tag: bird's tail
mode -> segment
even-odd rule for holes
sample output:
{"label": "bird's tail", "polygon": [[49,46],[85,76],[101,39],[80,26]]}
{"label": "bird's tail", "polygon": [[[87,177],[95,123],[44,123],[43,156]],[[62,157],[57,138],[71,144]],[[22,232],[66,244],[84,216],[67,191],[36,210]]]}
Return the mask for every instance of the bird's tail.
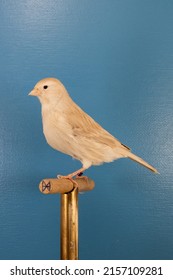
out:
{"label": "bird's tail", "polygon": [[121,147],[118,149],[115,150],[124,157],[127,157],[136,162],[139,163],[150,170],[155,173],[156,173],[160,174],[159,173],[156,168],[155,168],[151,165],[149,164],[141,158],[131,152],[131,149],[125,145],[121,143]]}
{"label": "bird's tail", "polygon": [[150,170],[155,173],[159,173],[156,168],[155,168],[149,164],[141,158],[137,156],[129,151],[126,151],[126,157],[127,157],[139,163],[144,166]]}

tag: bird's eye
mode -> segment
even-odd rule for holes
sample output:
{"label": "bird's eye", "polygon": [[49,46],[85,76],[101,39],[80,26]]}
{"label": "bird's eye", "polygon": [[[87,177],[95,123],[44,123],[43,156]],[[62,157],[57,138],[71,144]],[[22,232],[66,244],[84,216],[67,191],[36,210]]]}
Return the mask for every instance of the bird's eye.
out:
{"label": "bird's eye", "polygon": [[44,85],[43,88],[46,89],[49,87],[46,85]]}

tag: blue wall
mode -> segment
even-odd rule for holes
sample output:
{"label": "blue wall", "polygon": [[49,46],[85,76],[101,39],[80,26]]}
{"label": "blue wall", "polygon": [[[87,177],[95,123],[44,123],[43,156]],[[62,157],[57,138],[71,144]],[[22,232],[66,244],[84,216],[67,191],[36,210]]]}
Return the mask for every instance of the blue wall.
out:
{"label": "blue wall", "polygon": [[103,126],[124,143],[131,147],[135,153],[141,156],[156,167],[161,174],[155,175],[128,159],[124,159],[97,167],[90,168],[86,174],[95,180],[96,186],[94,190],[79,197],[80,223],[80,259],[173,259],[173,146],[172,142],[173,134],[172,124],[173,120],[173,15],[172,17],[173,1],[143,0],[97,0],[89,1],[71,0],[17,1],[10,0],[1,2],[0,33],[1,42],[0,61],[0,75],[1,79],[0,100],[1,104],[0,117],[0,259],[59,259],[59,195],[45,196],[39,192],[38,185],[42,178],[54,177],[58,174],[66,174],[80,167],[80,163],[52,149],[47,145],[42,132],[40,105],[37,99],[26,96],[37,81],[48,76],[58,77],[64,83],[74,100]]}

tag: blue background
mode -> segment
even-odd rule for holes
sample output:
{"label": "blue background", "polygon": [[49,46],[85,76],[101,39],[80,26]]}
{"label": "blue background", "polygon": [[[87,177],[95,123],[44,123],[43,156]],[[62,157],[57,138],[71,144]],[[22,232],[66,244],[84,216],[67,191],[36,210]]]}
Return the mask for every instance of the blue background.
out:
{"label": "blue background", "polygon": [[125,144],[131,147],[134,152],[159,169],[161,175],[156,175],[128,159],[122,159],[112,163],[90,168],[86,174],[96,182],[95,190],[79,196],[80,250],[80,259],[173,259],[173,146],[172,142],[173,136],[172,124],[173,116],[173,1],[145,0],[91,0],[57,0],[17,1],[10,0],[1,2],[0,33],[1,42],[0,61],[0,75],[1,79],[0,100],[0,233],[0,259],[59,259],[59,195],[45,195],[39,193],[38,184],[44,178],[54,177],[58,174],[67,174],[81,167],[80,163],[67,156],[55,151],[47,145],[42,132],[40,105],[38,99],[26,96],[38,80],[50,76],[59,78],[65,85],[73,99],[86,111],[105,128]]}

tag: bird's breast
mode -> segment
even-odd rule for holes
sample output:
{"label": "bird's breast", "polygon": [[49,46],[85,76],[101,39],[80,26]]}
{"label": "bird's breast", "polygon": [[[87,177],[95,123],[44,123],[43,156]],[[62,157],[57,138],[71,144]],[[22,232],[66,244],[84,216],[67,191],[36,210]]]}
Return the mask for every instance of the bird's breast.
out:
{"label": "bird's breast", "polygon": [[53,112],[52,114],[42,115],[43,128],[43,132],[47,142],[51,147],[59,151],[72,156],[74,155],[74,149],[75,143],[73,143],[73,139],[71,137],[71,132],[63,116],[60,115],[58,118],[54,116]]}

